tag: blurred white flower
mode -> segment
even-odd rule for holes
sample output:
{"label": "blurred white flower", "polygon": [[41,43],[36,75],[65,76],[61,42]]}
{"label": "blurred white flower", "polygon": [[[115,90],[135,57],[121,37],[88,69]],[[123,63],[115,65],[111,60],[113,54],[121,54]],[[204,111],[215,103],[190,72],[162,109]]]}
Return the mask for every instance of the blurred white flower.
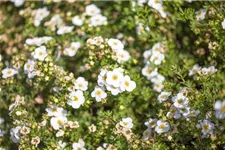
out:
{"label": "blurred white flower", "polygon": [[13,76],[19,72],[15,69],[11,68],[6,68],[2,70],[2,78],[8,78]]}
{"label": "blurred white flower", "polygon": [[129,116],[128,118],[122,118],[122,122],[121,120],[119,124],[123,127],[129,129],[131,129],[133,126],[132,120]]}
{"label": "blurred white flower", "polygon": [[94,16],[100,13],[101,11],[96,5],[92,4],[88,5],[85,7],[85,13],[89,16]]}
{"label": "blurred white flower", "polygon": [[34,57],[33,55],[34,59],[37,59],[41,61],[45,61],[43,60],[47,57],[47,53],[46,48],[45,46],[41,46],[37,48],[34,50]]}
{"label": "blurred white flower", "polygon": [[168,132],[170,128],[170,126],[168,122],[164,122],[164,121],[159,120],[157,121],[157,125],[155,129],[155,130],[157,133],[161,133]]}
{"label": "blurred white flower", "polygon": [[67,101],[67,104],[71,106],[76,109],[77,109],[84,103],[85,99],[83,95],[83,92],[79,90],[78,91],[72,92],[69,94],[70,99]]}

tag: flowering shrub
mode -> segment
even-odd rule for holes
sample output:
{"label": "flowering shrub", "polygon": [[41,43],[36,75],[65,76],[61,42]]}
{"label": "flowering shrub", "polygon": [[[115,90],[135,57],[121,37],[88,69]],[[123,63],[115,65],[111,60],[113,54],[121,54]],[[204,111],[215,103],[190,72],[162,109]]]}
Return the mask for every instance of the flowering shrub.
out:
{"label": "flowering shrub", "polygon": [[36,2],[20,0],[0,1],[0,77],[0,149],[24,149],[28,150],[37,149],[55,150],[66,149],[82,150],[89,149],[103,150],[138,149],[225,149],[225,79],[225,8],[225,2],[198,1],[168,1],[152,0],[96,2],[71,0],[67,1],[49,0]]}

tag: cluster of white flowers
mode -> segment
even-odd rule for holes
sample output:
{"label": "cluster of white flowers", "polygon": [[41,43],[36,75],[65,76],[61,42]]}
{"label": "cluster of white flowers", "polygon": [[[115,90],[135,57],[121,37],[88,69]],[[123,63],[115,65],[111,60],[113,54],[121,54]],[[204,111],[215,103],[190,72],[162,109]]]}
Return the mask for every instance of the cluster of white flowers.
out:
{"label": "cluster of white flowers", "polygon": [[[131,57],[128,51],[124,50],[124,45],[120,40],[112,38],[105,40],[114,53],[118,63],[120,63],[128,61],[130,58]],[[101,37],[96,37],[94,38],[89,38],[87,41],[88,44],[93,45],[100,46],[104,43],[104,39]]]}
{"label": "cluster of white flowers", "polygon": [[47,17],[50,13],[45,6],[44,8],[40,8],[36,10],[34,10],[32,14],[34,17],[34,24],[36,27],[40,25],[43,19]]}
{"label": "cluster of white flowers", "polygon": [[202,9],[198,10],[196,13],[195,11],[196,17],[196,19],[199,20],[204,20],[206,15],[207,11],[206,9]]}
{"label": "cluster of white flowers", "polygon": [[107,97],[107,95],[105,91],[105,87],[108,91],[110,91],[112,95],[116,95],[125,91],[132,92],[136,87],[136,83],[130,79],[131,78],[127,75],[124,76],[123,74],[124,70],[121,68],[117,68],[112,71],[104,70],[102,70],[98,76],[98,81],[97,79],[98,85],[99,86],[96,86],[94,91],[92,92],[91,96],[95,98],[98,102]]}
{"label": "cluster of white flowers", "polygon": [[189,69],[189,76],[195,75],[196,74],[205,75],[209,75],[213,74],[217,72],[217,68],[216,70],[215,66],[205,67],[201,68],[203,67],[201,67],[197,64],[196,63],[190,71]]}
{"label": "cluster of white flowers", "polygon": [[149,0],[148,3],[149,6],[157,10],[163,18],[166,18],[168,13],[168,12],[165,11],[165,8],[163,8],[163,4],[162,0]]}
{"label": "cluster of white flowers", "polygon": [[188,104],[189,102],[189,98],[185,96],[186,89],[185,88],[181,88],[181,89],[177,95],[172,97],[172,102],[174,103],[170,106],[170,110],[167,114],[168,119],[169,118],[173,117],[171,118],[179,119],[181,117],[181,113],[183,117],[187,119],[185,120],[189,120],[190,117],[195,117],[201,112],[198,110],[191,110],[191,109]]}
{"label": "cluster of white flowers", "polygon": [[58,130],[64,126],[64,125],[67,121],[67,111],[60,107],[54,106],[49,107],[51,108],[46,108],[47,113],[48,113],[47,115],[51,117],[52,117],[50,121],[52,127],[56,130]]}
{"label": "cluster of white flowers", "polygon": [[144,140],[148,140],[151,136],[152,132],[154,131],[160,134],[163,133],[168,132],[170,128],[170,127],[169,123],[164,121],[150,118],[149,119],[148,121],[144,123],[147,128],[143,133],[142,139],[143,138]]}
{"label": "cluster of white flowers", "polygon": [[220,119],[224,119],[225,117],[225,100],[221,101],[217,100],[219,101],[216,101],[215,105],[214,103],[215,114],[216,118]]}
{"label": "cluster of white flowers", "polygon": [[158,92],[161,92],[164,86],[163,87],[163,83],[165,79],[165,77],[164,76],[158,73],[158,68],[154,67],[154,69],[151,64],[152,63],[156,65],[160,65],[161,63],[165,58],[164,54],[165,52],[165,48],[163,44],[161,43],[157,43],[153,45],[152,49],[146,50],[143,54],[145,65],[145,66],[142,70],[142,75],[146,76],[148,80],[150,80],[153,84],[153,89]]}
{"label": "cluster of white flowers", "polygon": [[81,104],[82,106],[85,101],[85,98],[83,94],[83,91],[86,91],[88,88],[88,82],[82,77],[78,77],[76,80],[74,85],[72,89],[69,89],[70,93],[69,94],[69,101],[68,99],[67,104],[71,106],[75,109],[76,109],[80,108]]}
{"label": "cluster of white flowers", "polygon": [[99,26],[103,25],[107,23],[107,18],[101,14],[100,15],[101,11],[96,5],[92,4],[91,4],[87,6],[86,5],[85,11],[86,15],[91,17],[89,20],[89,25],[92,26]]}
{"label": "cluster of white flowers", "polygon": [[71,47],[66,48],[64,51],[65,54],[71,57],[72,57],[76,54],[78,50],[81,46],[80,42],[72,42],[70,46]]}
{"label": "cluster of white flowers", "polygon": [[128,61],[130,59],[130,55],[128,51],[124,50],[124,45],[120,40],[112,38],[111,38],[107,40],[108,45],[110,46],[114,53],[115,51],[116,55],[117,61],[119,63]]}

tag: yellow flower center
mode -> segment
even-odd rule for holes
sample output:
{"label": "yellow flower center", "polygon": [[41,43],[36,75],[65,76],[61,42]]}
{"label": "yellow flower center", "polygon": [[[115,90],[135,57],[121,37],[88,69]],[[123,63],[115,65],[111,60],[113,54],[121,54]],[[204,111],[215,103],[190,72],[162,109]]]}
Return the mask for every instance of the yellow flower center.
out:
{"label": "yellow flower center", "polygon": [[225,113],[225,106],[222,106],[220,110],[221,110],[221,112]]}
{"label": "yellow flower center", "polygon": [[58,125],[62,125],[64,123],[60,120],[58,120],[57,123]]}
{"label": "yellow flower center", "polygon": [[177,102],[179,103],[177,104],[182,104],[183,102],[182,98],[181,100],[180,98]]}
{"label": "yellow flower center", "polygon": [[52,112],[57,112],[57,110],[58,109],[54,108],[53,107]]}
{"label": "yellow flower center", "polygon": [[80,99],[76,96],[74,96],[73,100],[76,101],[78,101]]}
{"label": "yellow flower center", "polygon": [[143,134],[146,136],[150,135],[149,134],[149,132],[147,131]]}
{"label": "yellow flower center", "polygon": [[112,78],[113,80],[117,80],[118,78],[118,76],[117,75],[113,75]]}
{"label": "yellow flower center", "polygon": [[12,72],[13,71],[9,70],[8,69],[7,74],[12,74]]}
{"label": "yellow flower center", "polygon": [[100,96],[101,95],[101,91],[99,90],[97,90],[96,93],[96,95]]}
{"label": "yellow flower center", "polygon": [[128,86],[130,85],[128,81],[126,81],[125,84],[125,86],[129,87]]}
{"label": "yellow flower center", "polygon": [[206,124],[203,126],[204,130],[209,130],[209,126],[210,125]]}
{"label": "yellow flower center", "polygon": [[159,127],[160,129],[164,129],[165,128],[165,124],[161,124]]}

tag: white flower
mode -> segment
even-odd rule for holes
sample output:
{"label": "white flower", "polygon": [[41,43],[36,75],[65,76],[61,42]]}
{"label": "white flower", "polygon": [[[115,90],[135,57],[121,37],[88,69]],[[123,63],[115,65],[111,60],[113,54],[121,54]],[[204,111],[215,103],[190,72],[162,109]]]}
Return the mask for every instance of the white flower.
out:
{"label": "white flower", "polygon": [[59,27],[59,29],[57,31],[58,36],[59,35],[64,35],[62,34],[73,32],[71,31],[75,28],[72,26],[63,26]]}
{"label": "white flower", "polygon": [[47,10],[47,9],[45,6],[44,8],[40,8],[35,11],[34,25],[36,26],[36,27],[40,25],[41,21],[51,13]]}
{"label": "white flower", "polygon": [[144,140],[148,140],[151,135],[152,130],[150,129],[152,128],[147,128],[143,133],[142,139],[143,137]]}
{"label": "white flower", "polygon": [[146,64],[144,68],[142,70],[142,75],[146,76],[148,80],[149,78],[149,80],[154,77],[158,74],[158,69],[157,68],[153,69],[149,64]]}
{"label": "white flower", "polygon": [[60,140],[58,143],[59,147],[60,145],[61,150],[62,150],[66,147],[67,143]]}
{"label": "white flower", "polygon": [[40,138],[37,136],[33,138],[32,137],[31,144],[32,144],[36,146],[37,147],[40,142]]}
{"label": "white flower", "polygon": [[34,69],[35,62],[33,60],[29,59],[28,60],[25,64],[24,67],[24,71],[27,75],[28,73],[28,78],[32,78],[37,75],[36,74],[36,73]]}
{"label": "white flower", "polygon": [[112,49],[113,50],[117,51],[118,50],[124,49],[124,45],[123,44],[120,40],[111,38],[107,41],[108,44]]}
{"label": "white flower", "polygon": [[139,35],[145,32],[146,31],[150,31],[150,28],[148,26],[144,28],[144,27],[142,23],[138,23],[138,25],[136,27],[136,33]]}
{"label": "white flower", "polygon": [[167,16],[167,11],[166,13],[165,8],[161,8],[158,10],[162,18],[166,18]]}
{"label": "white flower", "polygon": [[46,48],[45,46],[41,46],[37,48],[34,50],[34,58],[40,60],[41,61],[45,61],[43,60],[47,57],[47,53]]}
{"label": "white flower", "polygon": [[204,9],[200,9],[199,11],[195,12],[197,20],[204,20],[205,18],[206,12],[208,12]]}
{"label": "white flower", "polygon": [[190,3],[194,0],[184,0]]}
{"label": "white flower", "polygon": [[100,13],[102,11],[96,6],[97,5],[91,4],[85,7],[85,13],[89,16],[94,16]]}
{"label": "white flower", "polygon": [[16,126],[18,127],[12,128],[10,130],[10,136],[11,140],[15,143],[18,143],[20,140],[20,129],[23,127],[19,126]]}
{"label": "white flower", "polygon": [[199,71],[198,72],[199,74],[204,75],[209,75],[213,74],[217,72],[217,69],[213,66],[211,66],[207,68],[205,67],[203,68]]}
{"label": "white flower", "polygon": [[171,105],[170,110],[167,114],[166,116],[170,118],[171,117],[176,118],[174,119],[179,119],[181,116],[179,109],[177,108],[173,105]]}
{"label": "white flower", "polygon": [[24,70],[27,74],[27,72],[32,72],[34,70],[34,66],[35,62],[33,60],[29,59],[28,60],[25,64],[24,66]]}
{"label": "white flower", "polygon": [[64,131],[63,130],[60,130],[56,133],[56,137],[60,137],[64,135]]}
{"label": "white flower", "polygon": [[220,24],[222,24],[222,28],[225,29],[225,18],[222,23]]}
{"label": "white flower", "polygon": [[0,129],[0,137],[3,137],[6,132],[4,130]]}
{"label": "white flower", "polygon": [[78,139],[80,140],[76,143],[73,143],[72,148],[73,146],[73,150],[86,150],[86,148],[84,148],[85,143],[84,142],[82,139]]}
{"label": "white flower", "polygon": [[121,88],[123,92],[125,90],[130,92],[133,91],[136,87],[136,83],[133,81],[131,81],[130,77],[127,75],[123,77],[120,88]]}
{"label": "white flower", "polygon": [[189,76],[191,76],[197,73],[197,72],[201,70],[201,67],[197,64],[195,64],[191,70],[189,72]]}
{"label": "white flower", "polygon": [[162,7],[162,1],[160,0],[149,0],[148,3],[149,6],[157,10],[161,9]]}
{"label": "white flower", "polygon": [[0,125],[4,123],[5,122],[4,118],[0,117]]}
{"label": "white flower", "polygon": [[30,45],[41,46],[41,45],[46,43],[51,40],[52,40],[52,37],[48,36],[43,36],[45,37],[40,37],[30,38],[26,39],[25,43],[28,45]]}
{"label": "white flower", "polygon": [[96,27],[94,26],[99,26],[105,24],[107,20],[108,19],[104,16],[100,14],[98,14],[96,15],[91,17],[90,20],[90,25]]}
{"label": "white flower", "polygon": [[151,49],[149,50],[144,51],[143,55],[144,59],[145,64],[146,63],[149,63],[148,60],[149,62],[152,54],[152,50]]}
{"label": "white flower", "polygon": [[177,96],[172,97],[172,101],[174,102],[174,106],[178,108],[183,108],[187,106],[189,101],[189,99],[181,93],[178,93]]}
{"label": "white flower", "polygon": [[107,70],[103,70],[99,73],[98,77],[98,81],[97,81],[99,86],[104,86],[106,84],[106,80],[107,76],[106,76],[108,71]]}
{"label": "white flower", "polygon": [[78,91],[72,92],[69,94],[70,99],[67,101],[67,104],[71,106],[76,109],[77,109],[84,103],[85,99],[83,95],[83,92],[79,90]]}
{"label": "white flower", "polygon": [[164,49],[162,43],[158,42],[159,43],[155,43],[152,48],[152,53],[158,52],[163,53],[164,53]]}
{"label": "white flower", "polygon": [[215,112],[216,114],[216,118],[220,119],[224,119],[225,117],[225,100],[223,101],[216,101],[216,103],[214,105]]}
{"label": "white flower", "polygon": [[88,82],[82,77],[78,77],[75,82],[75,86],[74,86],[76,90],[86,91],[88,88]]}
{"label": "white flower", "polygon": [[153,85],[153,89],[158,92],[161,92],[164,87],[165,86],[161,83],[154,83]]}
{"label": "white flower", "polygon": [[128,51],[122,50],[120,50],[116,52],[117,60],[118,63],[125,62],[129,60],[130,59],[130,55]]}
{"label": "white flower", "polygon": [[13,76],[19,72],[15,69],[11,68],[6,68],[2,70],[2,78],[8,78]]}
{"label": "white flower", "polygon": [[58,130],[63,127],[66,122],[67,122],[67,118],[64,116],[58,116],[56,117],[52,117],[50,121],[52,127],[56,130]]}
{"label": "white flower", "polygon": [[204,121],[199,121],[200,123],[200,125],[202,129],[203,136],[206,136],[208,134],[212,134],[213,133],[214,125],[213,123],[207,120],[202,120]]}
{"label": "white flower", "polygon": [[160,103],[163,103],[161,102],[166,101],[171,94],[171,92],[161,92],[160,95],[159,94],[157,98]]}
{"label": "white flower", "polygon": [[123,78],[123,74],[118,70],[114,69],[116,70],[110,71],[108,71],[107,74],[106,83],[115,87],[119,87]]}
{"label": "white flower", "polygon": [[80,42],[72,42],[70,47],[65,49],[66,54],[71,57],[73,57],[81,46]]}
{"label": "white flower", "polygon": [[163,61],[165,57],[164,54],[161,53],[157,51],[155,51],[151,56],[150,61],[154,63],[156,65],[160,65],[162,61],[162,59]]}
{"label": "white flower", "polygon": [[146,127],[147,126],[149,128],[154,128],[156,125],[157,119],[148,118],[150,119],[148,121],[144,123]]}
{"label": "white flower", "polygon": [[46,26],[50,26],[51,30],[54,31],[55,31],[56,27],[59,27],[63,25],[63,20],[59,14],[57,14],[53,16],[50,20],[51,21],[45,22],[44,26],[45,25]]}
{"label": "white flower", "polygon": [[127,129],[131,129],[133,126],[132,120],[129,116],[128,118],[122,118],[122,122],[121,120],[119,124],[123,127]]}
{"label": "white flower", "polygon": [[107,93],[100,87],[96,86],[94,90],[91,94],[92,97],[95,97],[96,101],[99,102],[103,99],[105,99],[107,97]]}
{"label": "white flower", "polygon": [[163,122],[165,121],[158,120],[157,123],[157,127],[156,125],[155,131],[158,133],[163,133],[169,131],[170,127],[171,126],[167,123],[169,122]]}
{"label": "white flower", "polygon": [[107,84],[106,87],[107,90],[111,92],[111,94],[115,96],[116,95],[117,95],[123,91],[120,89],[120,88],[112,86]]}
{"label": "white flower", "polygon": [[84,19],[82,17],[78,16],[74,16],[72,19],[72,23],[77,26],[82,26],[83,25]]}
{"label": "white flower", "polygon": [[26,0],[11,0],[17,8],[18,7],[19,7],[23,5],[25,1]]}
{"label": "white flower", "polygon": [[52,106],[49,108],[44,109],[46,110],[48,114],[46,115],[51,116],[56,116],[54,117],[62,116],[66,116],[67,115],[67,111],[62,108],[63,107]]}

